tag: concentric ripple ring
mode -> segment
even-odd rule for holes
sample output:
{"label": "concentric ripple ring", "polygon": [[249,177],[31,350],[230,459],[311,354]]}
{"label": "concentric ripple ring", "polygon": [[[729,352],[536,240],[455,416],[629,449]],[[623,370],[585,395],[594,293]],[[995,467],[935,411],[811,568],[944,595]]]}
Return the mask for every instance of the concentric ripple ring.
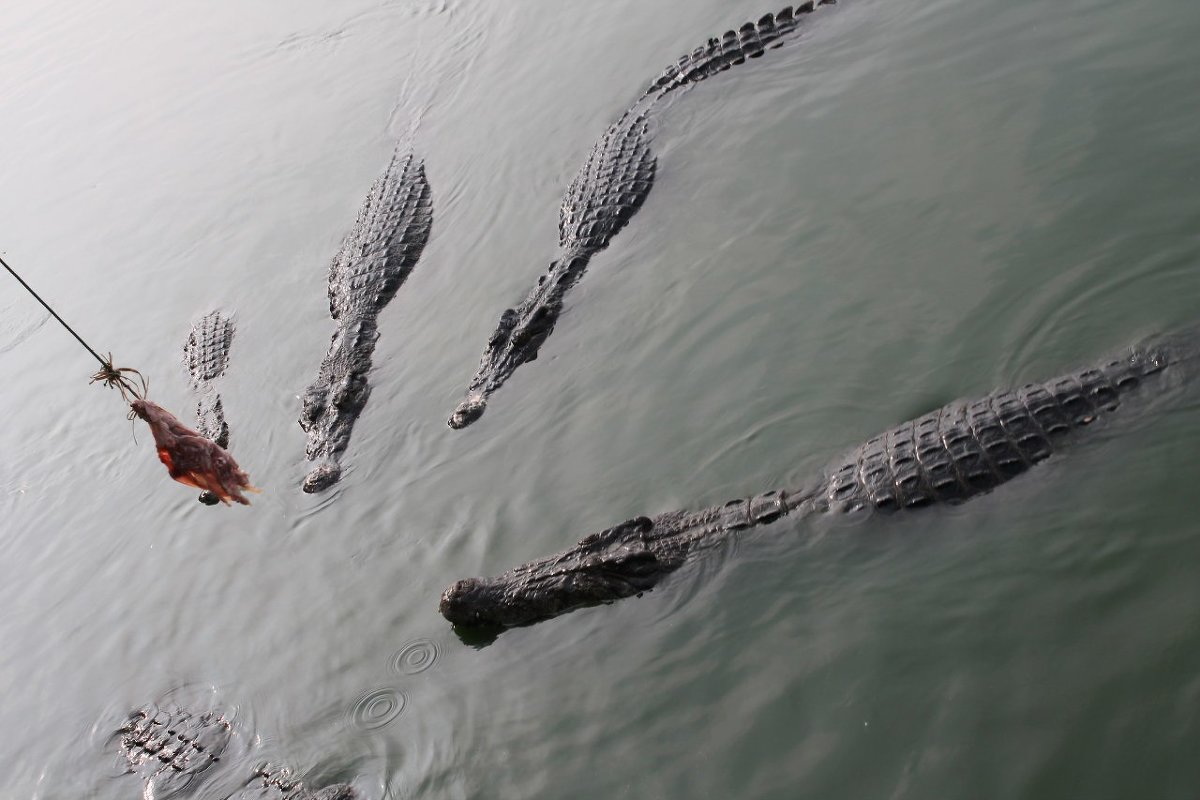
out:
{"label": "concentric ripple ring", "polygon": [[393,656],[392,665],[393,671],[399,674],[414,675],[429,669],[438,658],[439,652],[437,645],[433,641],[426,639],[417,639],[406,644]]}
{"label": "concentric ripple ring", "polygon": [[373,730],[383,727],[400,715],[406,706],[407,699],[404,693],[393,688],[385,687],[362,694],[351,711],[351,722],[355,727],[365,730]]}

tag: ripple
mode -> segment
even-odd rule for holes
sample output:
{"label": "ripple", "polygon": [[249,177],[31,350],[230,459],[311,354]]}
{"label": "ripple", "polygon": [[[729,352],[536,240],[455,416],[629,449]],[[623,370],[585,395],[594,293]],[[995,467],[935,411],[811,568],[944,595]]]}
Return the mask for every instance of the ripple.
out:
{"label": "ripple", "polygon": [[392,670],[398,674],[414,675],[429,669],[435,662],[439,655],[438,647],[433,641],[426,639],[417,639],[406,644],[396,653],[392,660]]}
{"label": "ripple", "polygon": [[365,693],[358,699],[350,714],[352,724],[359,729],[372,730],[385,726],[401,714],[406,706],[407,698],[403,692],[389,687],[385,687]]}
{"label": "ripple", "polygon": [[[50,313],[41,313],[39,309],[27,309],[20,307],[15,302],[0,309],[0,354],[10,351],[21,344],[45,325],[51,318]],[[26,299],[21,297],[22,302]]]}

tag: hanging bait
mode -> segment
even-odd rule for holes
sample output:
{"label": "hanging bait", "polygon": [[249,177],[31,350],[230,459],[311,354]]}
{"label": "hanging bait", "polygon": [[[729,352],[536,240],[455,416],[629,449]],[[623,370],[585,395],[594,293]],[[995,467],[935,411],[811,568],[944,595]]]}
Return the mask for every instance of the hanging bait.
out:
{"label": "hanging bait", "polygon": [[251,505],[241,491],[260,492],[250,484],[248,476],[228,452],[212,441],[184,425],[168,411],[148,400],[136,399],[131,404],[132,413],[147,422],[154,438],[158,457],[167,468],[171,477],[183,484],[211,492],[226,505],[233,501],[246,505]]}

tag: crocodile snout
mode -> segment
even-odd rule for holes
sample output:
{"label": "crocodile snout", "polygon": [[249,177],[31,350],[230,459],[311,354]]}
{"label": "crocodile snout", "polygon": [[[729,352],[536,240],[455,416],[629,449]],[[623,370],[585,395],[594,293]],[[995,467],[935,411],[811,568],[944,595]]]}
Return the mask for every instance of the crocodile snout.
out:
{"label": "crocodile snout", "polygon": [[492,614],[496,604],[487,595],[487,583],[474,577],[456,581],[442,593],[439,604],[439,611],[443,617],[454,625],[468,627],[503,626],[502,622]]}
{"label": "crocodile snout", "polygon": [[307,493],[315,493],[325,490],[337,482],[341,475],[341,469],[339,465],[332,463],[323,463],[314,468],[305,478],[302,484],[302,490]]}
{"label": "crocodile snout", "polygon": [[448,426],[456,430],[461,429],[472,423],[482,416],[486,407],[486,400],[480,396],[471,396],[460,403],[448,420]]}

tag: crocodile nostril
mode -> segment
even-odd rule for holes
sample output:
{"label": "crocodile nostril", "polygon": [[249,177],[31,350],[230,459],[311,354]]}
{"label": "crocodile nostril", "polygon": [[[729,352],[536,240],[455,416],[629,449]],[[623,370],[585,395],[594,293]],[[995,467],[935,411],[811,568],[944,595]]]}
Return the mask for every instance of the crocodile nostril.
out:
{"label": "crocodile nostril", "polygon": [[454,429],[462,429],[482,416],[486,407],[486,401],[481,397],[470,397],[460,403],[447,421],[448,426]]}

